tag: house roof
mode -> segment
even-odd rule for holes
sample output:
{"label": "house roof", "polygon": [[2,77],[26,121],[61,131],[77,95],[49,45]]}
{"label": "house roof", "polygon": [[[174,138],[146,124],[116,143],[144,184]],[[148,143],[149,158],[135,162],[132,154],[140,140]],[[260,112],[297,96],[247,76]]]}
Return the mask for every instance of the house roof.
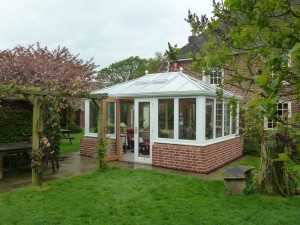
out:
{"label": "house roof", "polygon": [[[187,75],[180,71],[178,72],[171,72],[163,73],[147,74],[139,78],[122,83],[109,87],[91,92],[91,94],[102,94],[107,93],[109,98],[130,98],[147,97],[151,97],[192,96],[216,96],[217,87],[213,85],[208,84]],[[235,96],[235,95],[229,92],[225,91],[223,93],[224,98],[229,98]],[[239,95],[235,97],[240,98]]]}

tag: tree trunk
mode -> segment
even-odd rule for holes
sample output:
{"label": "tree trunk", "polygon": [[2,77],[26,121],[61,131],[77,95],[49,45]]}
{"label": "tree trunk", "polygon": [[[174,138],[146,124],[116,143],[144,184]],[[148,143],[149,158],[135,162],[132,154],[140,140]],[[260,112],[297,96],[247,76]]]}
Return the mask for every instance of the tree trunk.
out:
{"label": "tree trunk", "polygon": [[258,180],[258,188],[262,194],[270,194],[268,195],[278,194],[289,195],[289,190],[287,182],[285,182],[284,163],[282,162],[273,161],[271,160],[277,158],[280,151],[278,149],[275,141],[269,141],[266,143],[262,144],[261,151],[260,168]]}

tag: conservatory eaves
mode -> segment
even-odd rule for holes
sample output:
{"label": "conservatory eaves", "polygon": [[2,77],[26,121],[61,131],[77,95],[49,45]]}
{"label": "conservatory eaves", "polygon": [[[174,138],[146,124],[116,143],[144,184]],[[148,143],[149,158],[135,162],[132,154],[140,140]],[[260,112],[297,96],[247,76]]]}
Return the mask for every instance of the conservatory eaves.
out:
{"label": "conservatory eaves", "polygon": [[[109,98],[125,98],[148,97],[188,96],[216,96],[217,87],[213,85],[207,84],[201,81],[191,77],[185,74],[181,72],[172,72],[151,74],[147,74],[139,78],[122,83],[109,87],[91,92],[91,94],[98,94],[107,93]],[[223,95],[225,98],[229,98],[235,96],[235,95],[224,90]],[[239,98],[238,96],[235,97]]]}

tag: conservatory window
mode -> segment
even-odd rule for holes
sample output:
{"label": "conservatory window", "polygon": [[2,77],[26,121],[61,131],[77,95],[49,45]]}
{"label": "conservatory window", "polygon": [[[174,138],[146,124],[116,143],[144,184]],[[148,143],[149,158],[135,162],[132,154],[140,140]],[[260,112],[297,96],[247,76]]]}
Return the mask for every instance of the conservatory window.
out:
{"label": "conservatory window", "polygon": [[174,137],[174,99],[159,99],[158,102],[158,137],[161,138],[168,138],[173,139]]}
{"label": "conservatory window", "polygon": [[222,136],[223,122],[223,102],[221,101],[217,101],[216,104],[216,128],[215,126],[216,133],[216,137],[220,137]]}
{"label": "conservatory window", "polygon": [[225,105],[224,103],[224,136],[230,135],[230,105],[226,103]]}
{"label": "conservatory window", "polygon": [[115,136],[116,134],[116,122],[115,103],[113,102],[107,102],[106,115],[106,134],[110,136]]}
{"label": "conservatory window", "polygon": [[232,124],[231,122],[232,128],[231,126],[232,132],[230,133],[235,134],[237,133],[237,106],[236,102],[233,106],[232,104],[233,109],[232,107]]}
{"label": "conservatory window", "polygon": [[89,133],[97,133],[97,119],[99,111],[98,107],[96,106],[94,102],[90,100],[89,103]]}
{"label": "conservatory window", "polygon": [[206,99],[206,111],[205,128],[205,135],[206,139],[212,139],[213,137],[214,119],[214,99]]}
{"label": "conservatory window", "polygon": [[194,140],[196,139],[196,98],[186,98],[184,99],[179,99],[179,126],[179,139]]}

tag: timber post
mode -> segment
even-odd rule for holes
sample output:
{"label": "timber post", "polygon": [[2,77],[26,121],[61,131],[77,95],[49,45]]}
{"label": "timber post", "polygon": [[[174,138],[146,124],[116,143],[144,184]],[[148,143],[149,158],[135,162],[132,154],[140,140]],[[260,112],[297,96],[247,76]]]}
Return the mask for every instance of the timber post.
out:
{"label": "timber post", "polygon": [[[39,133],[43,128],[43,122],[41,119],[41,108],[43,101],[41,96],[31,95],[24,95],[31,103],[33,106],[33,110],[32,129],[32,152],[36,152],[36,153],[40,151],[39,141],[40,137],[39,138]],[[37,171],[35,171],[32,167],[32,182],[33,184],[37,184],[38,180],[37,179]]]}

